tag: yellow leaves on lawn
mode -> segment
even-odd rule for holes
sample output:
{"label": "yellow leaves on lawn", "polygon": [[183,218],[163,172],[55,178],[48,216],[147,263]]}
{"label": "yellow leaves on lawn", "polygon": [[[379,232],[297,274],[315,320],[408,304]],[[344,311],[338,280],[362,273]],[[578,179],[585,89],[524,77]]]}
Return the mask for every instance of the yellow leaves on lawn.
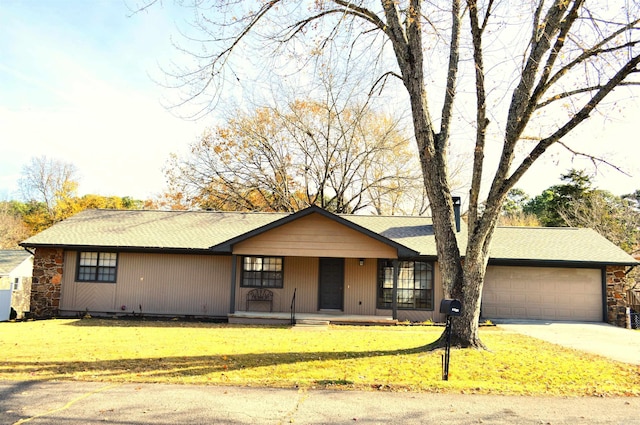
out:
{"label": "yellow leaves on lawn", "polygon": [[321,332],[298,332],[286,327],[265,327],[173,321],[161,322],[88,319],[84,320],[56,320],[0,324],[0,346],[14,348],[0,353],[0,379],[65,379],[120,382],[147,382],[317,388],[324,387],[346,389],[514,394],[575,395],[579,396],[608,395],[640,396],[640,371],[637,366],[628,365],[492,328],[481,328],[481,337],[490,350],[451,349],[450,380],[442,381],[442,350],[429,351],[427,346],[441,335],[442,328],[436,326],[382,327],[332,326]]}

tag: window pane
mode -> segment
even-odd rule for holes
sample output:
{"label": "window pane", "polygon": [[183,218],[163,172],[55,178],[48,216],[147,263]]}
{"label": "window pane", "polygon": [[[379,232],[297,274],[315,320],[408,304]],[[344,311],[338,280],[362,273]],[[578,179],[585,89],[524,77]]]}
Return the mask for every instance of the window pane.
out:
{"label": "window pane", "polygon": [[258,272],[246,271],[248,272],[244,272],[243,279],[243,285],[246,286],[260,286],[260,273]]}
{"label": "window pane", "polygon": [[117,253],[89,252],[80,252],[77,277],[77,281],[100,282],[116,282],[117,258]]}
{"label": "window pane", "polygon": [[251,271],[258,271],[262,270],[262,267],[263,259],[259,257],[245,257],[244,260],[244,270]]}
{"label": "window pane", "polygon": [[87,281],[93,280],[96,273],[97,267],[88,267],[82,266],[79,268],[78,279],[81,280],[89,280]]}
{"label": "window pane", "polygon": [[280,278],[280,274],[276,272],[264,272],[263,274],[262,285],[266,287],[275,287],[279,286]]}
{"label": "window pane", "polygon": [[92,252],[82,252],[80,255],[80,265],[83,266],[97,266],[98,253]]}
{"label": "window pane", "polygon": [[115,269],[111,268],[100,268],[98,269],[98,273],[97,280],[100,281],[114,281],[115,279]]}
{"label": "window pane", "polygon": [[399,267],[398,284],[398,288],[409,289],[414,287],[414,279],[413,262],[405,261],[401,261]]}
{"label": "window pane", "polygon": [[115,267],[116,265],[116,254],[114,253],[100,253],[99,258],[99,266],[111,267]]}
{"label": "window pane", "polygon": [[382,289],[380,295],[380,306],[383,308],[389,308],[392,306],[392,302],[393,298],[392,297],[393,293],[392,289]]}
{"label": "window pane", "polygon": [[274,287],[279,288],[283,287],[283,276],[282,272],[283,264],[283,259],[280,257],[243,257],[243,263],[242,286],[255,287]]}
{"label": "window pane", "polygon": [[415,296],[414,300],[415,304],[415,308],[426,308],[428,307],[426,295],[427,295],[427,291],[425,290],[417,290],[414,292]]}
{"label": "window pane", "polygon": [[282,267],[282,259],[280,258],[264,258],[263,261],[263,269],[266,271],[280,271]]}
{"label": "window pane", "polygon": [[384,270],[384,274],[382,286],[384,288],[392,288],[393,286],[393,267],[385,267]]}
{"label": "window pane", "polygon": [[[420,261],[399,261],[398,266],[397,303],[398,308],[405,309],[433,309],[433,267],[431,263]],[[382,260],[379,262],[378,281],[379,288],[378,295],[378,308],[392,308],[393,294],[393,273],[392,262],[389,260]]]}

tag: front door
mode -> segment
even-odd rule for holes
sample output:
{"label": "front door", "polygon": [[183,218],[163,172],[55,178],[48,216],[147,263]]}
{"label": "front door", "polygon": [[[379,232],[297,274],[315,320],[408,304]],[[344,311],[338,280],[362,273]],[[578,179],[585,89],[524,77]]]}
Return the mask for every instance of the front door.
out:
{"label": "front door", "polygon": [[319,267],[319,310],[343,310],[344,267],[344,258],[320,258]]}

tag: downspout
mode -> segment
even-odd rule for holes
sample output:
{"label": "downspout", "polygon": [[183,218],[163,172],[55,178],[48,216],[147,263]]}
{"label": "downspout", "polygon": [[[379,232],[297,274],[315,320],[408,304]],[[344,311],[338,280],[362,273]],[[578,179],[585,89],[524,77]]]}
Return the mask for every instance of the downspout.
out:
{"label": "downspout", "polygon": [[229,314],[235,313],[236,286],[237,268],[237,255],[232,253],[232,263],[231,276],[230,299],[230,303]]}
{"label": "downspout", "polygon": [[456,232],[460,232],[461,226],[461,197],[457,196],[453,196],[452,199],[454,212],[455,220]]}
{"label": "downspout", "polygon": [[23,249],[35,257],[35,252],[33,252],[26,247],[23,246]]}
{"label": "downspout", "polygon": [[397,303],[398,285],[399,265],[399,261],[395,258],[393,261],[393,275],[392,298],[392,319],[397,320],[398,317],[397,312]]}
{"label": "downspout", "polygon": [[608,317],[607,294],[607,267],[606,265],[601,268],[601,275],[602,295],[601,302],[602,300],[603,323],[609,323]]}

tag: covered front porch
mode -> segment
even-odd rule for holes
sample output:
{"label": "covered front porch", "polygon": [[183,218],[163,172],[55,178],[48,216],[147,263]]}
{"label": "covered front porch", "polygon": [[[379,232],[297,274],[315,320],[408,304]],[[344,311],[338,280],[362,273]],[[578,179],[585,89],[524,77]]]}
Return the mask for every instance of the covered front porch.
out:
{"label": "covered front porch", "polygon": [[271,325],[320,324],[359,325],[395,325],[399,322],[390,316],[372,315],[345,314],[342,312],[299,313],[294,314],[282,312],[238,311],[228,314],[228,319],[229,323],[238,324],[267,324]]}
{"label": "covered front porch", "polygon": [[[435,319],[433,309],[434,285],[434,269],[431,263],[421,261],[421,268],[414,270],[414,260],[420,258],[420,253],[341,217],[316,208],[312,207],[212,247],[212,251],[231,255],[231,265],[228,319],[230,323],[288,324],[312,321],[340,324],[395,324],[399,321],[422,321]],[[401,276],[402,260],[412,265]],[[292,321],[291,311],[296,315]]]}

